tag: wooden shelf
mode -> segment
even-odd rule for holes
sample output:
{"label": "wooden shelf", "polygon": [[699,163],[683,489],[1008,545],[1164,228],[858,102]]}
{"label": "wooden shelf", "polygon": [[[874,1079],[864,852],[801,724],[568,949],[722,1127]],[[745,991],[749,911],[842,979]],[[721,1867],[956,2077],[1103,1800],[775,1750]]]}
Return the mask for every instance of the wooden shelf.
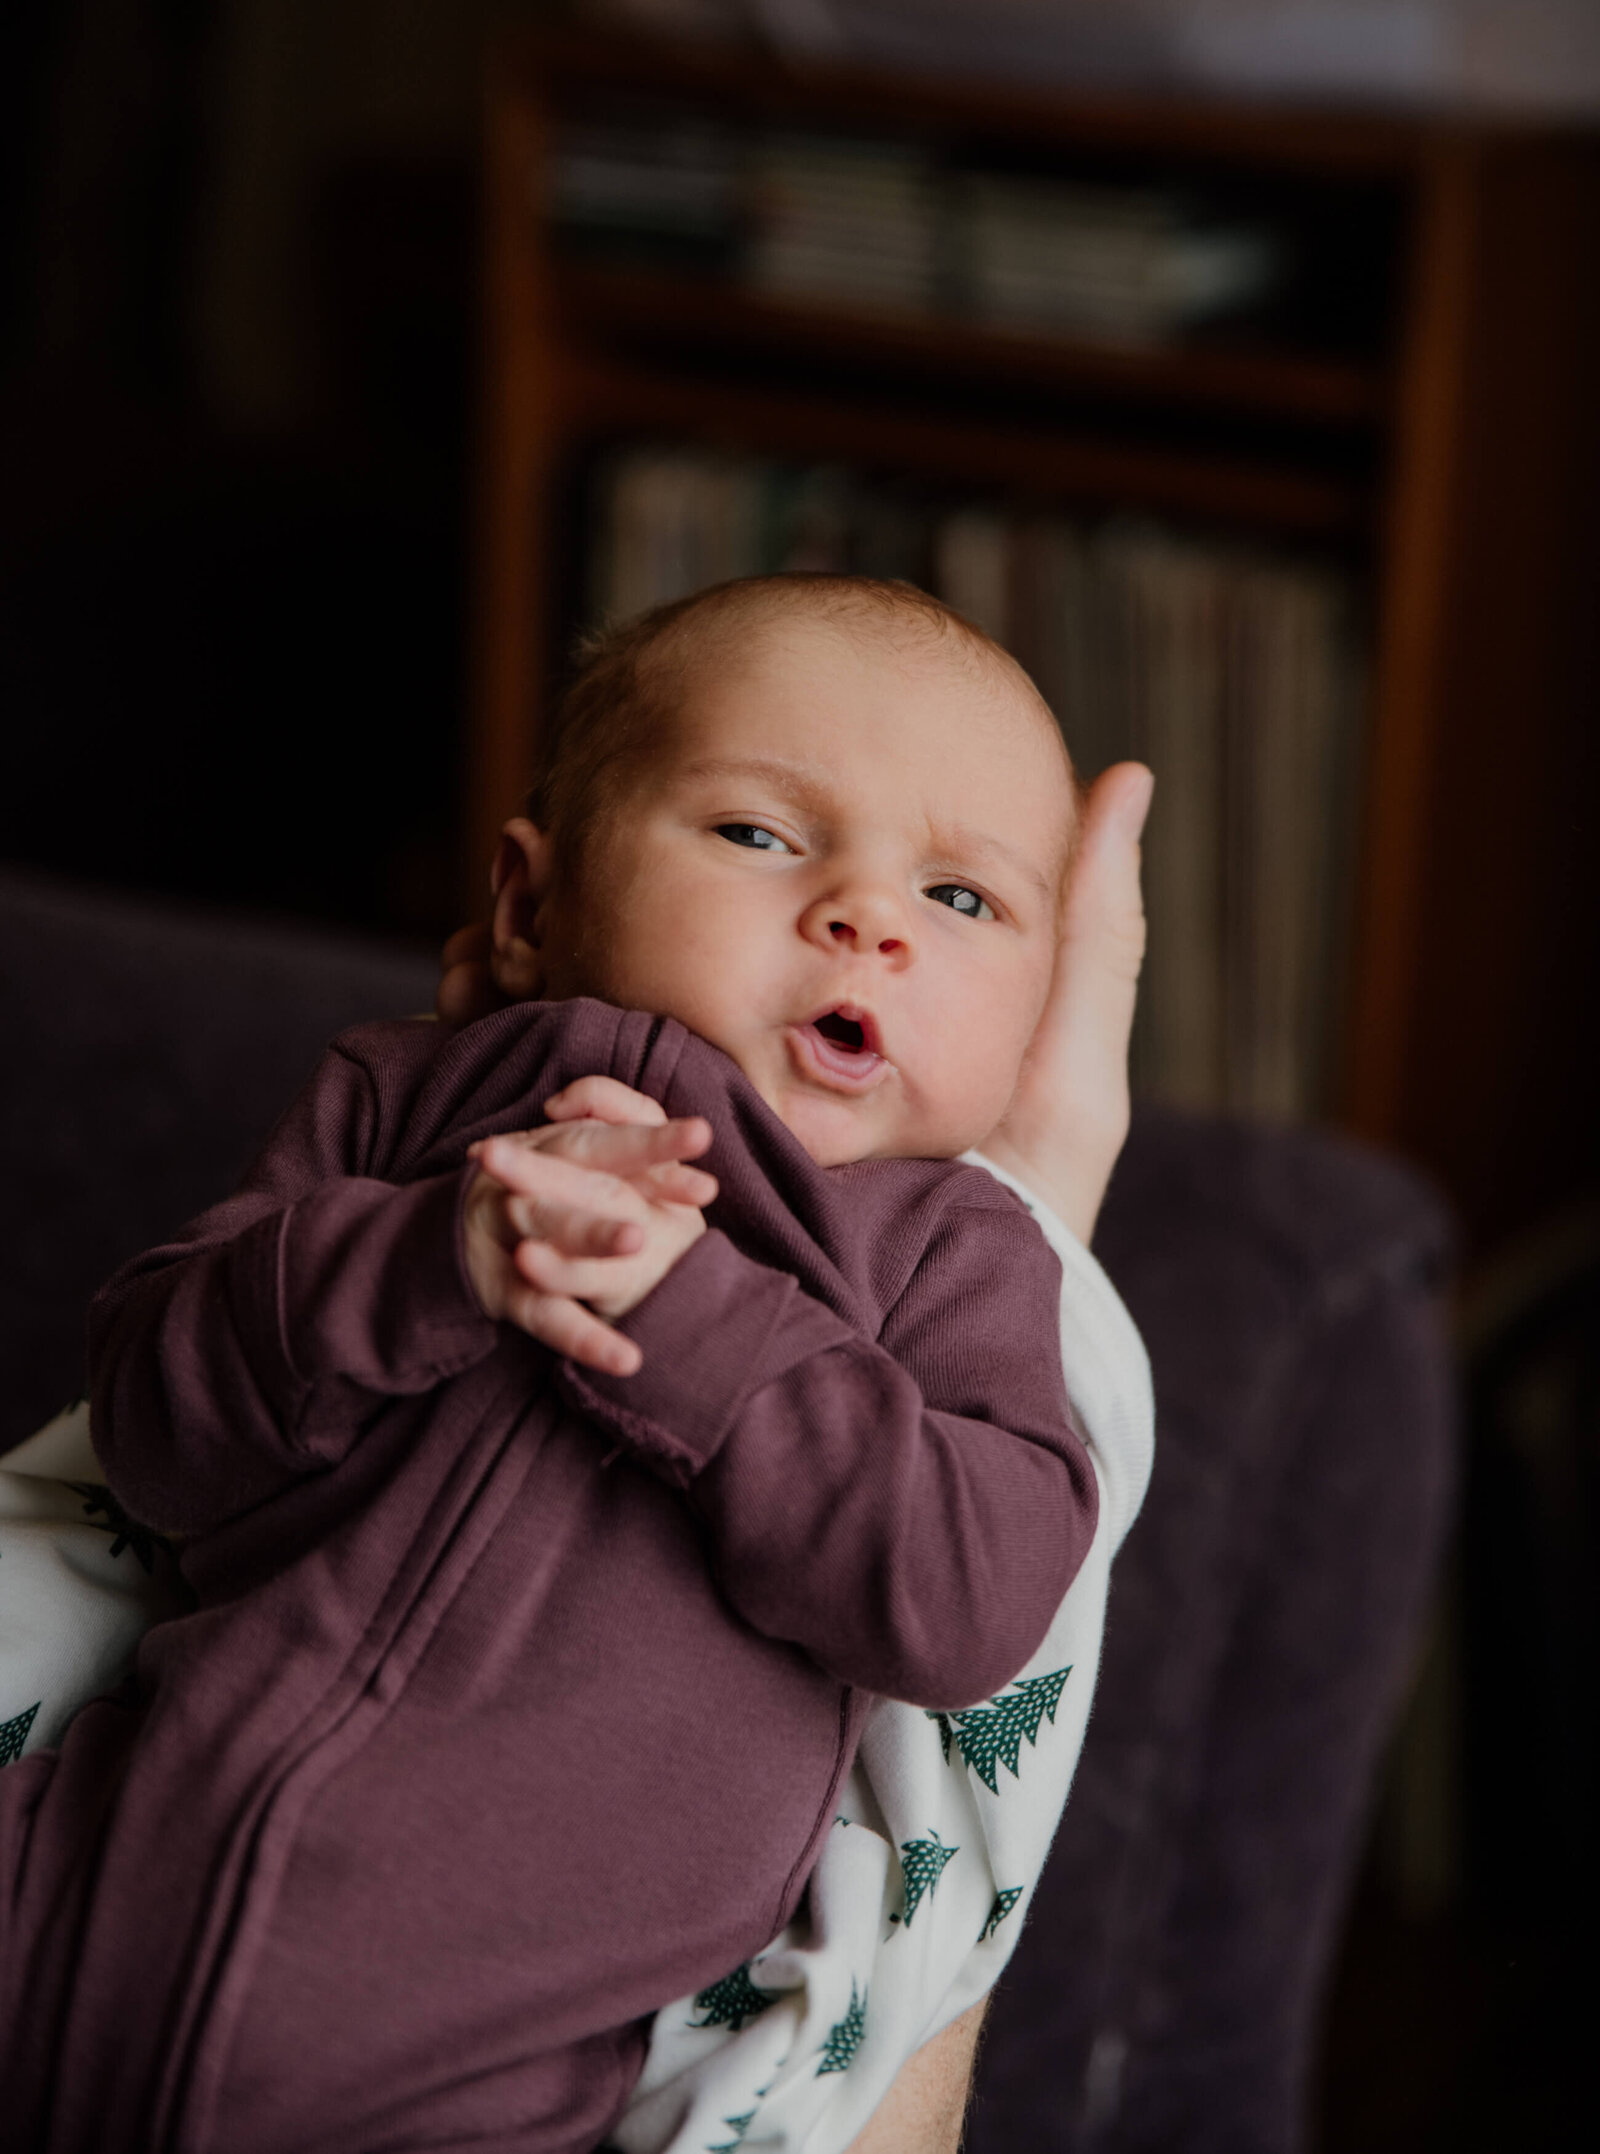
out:
{"label": "wooden shelf", "polygon": [[[1479,1247],[1600,1172],[1575,982],[1600,948],[1580,806],[1595,790],[1600,463],[1600,130],[1576,126],[1006,88],[829,66],[797,67],[754,52],[572,34],[518,36],[503,49],[488,101],[480,676],[469,792],[474,870],[530,773],[541,706],[555,673],[575,532],[569,522],[576,459],[608,443],[651,439],[866,470],[1016,500],[1113,506],[1352,551],[1365,577],[1372,621],[1371,702],[1338,1110],[1345,1127],[1409,1156],[1448,1189]],[[653,108],[725,121],[915,139],[956,160],[1017,153],[1044,168],[1183,181],[1341,221],[1383,366],[1241,343],[1130,351],[985,327],[782,302],[723,284],[564,257],[540,206],[555,130],[567,121]]]}
{"label": "wooden shelf", "polygon": [[[572,32],[541,33],[510,52],[510,68],[528,87],[568,104],[620,94],[723,110],[739,118],[845,126],[875,135],[908,130],[962,137],[981,135],[1048,145],[1068,142],[1108,150],[1199,158],[1227,165],[1383,178],[1409,176],[1421,147],[1483,132],[1437,116],[1307,101],[1297,105],[1207,94],[1135,95],[1005,84],[855,65],[815,64],[735,47]],[[1514,134],[1518,123],[1508,120],[1495,131]]]}
{"label": "wooden shelf", "polygon": [[933,417],[807,393],[662,375],[614,362],[586,360],[562,376],[569,434],[592,440],[663,437],[813,462],[839,462],[1046,501],[1110,504],[1303,539],[1347,540],[1371,531],[1372,501],[1361,484],[1276,465],[1162,450],[1081,435]]}
{"label": "wooden shelf", "polygon": [[779,357],[885,372],[918,383],[988,383],[1062,392],[1089,391],[1155,404],[1209,407],[1344,427],[1374,425],[1386,416],[1389,384],[1381,369],[1250,346],[1190,344],[1153,349],[1101,345],[1045,333],[1014,331],[903,313],[873,312],[754,295],[717,281],[565,261],[555,265],[552,290],[576,333],[600,341],[697,354]]}

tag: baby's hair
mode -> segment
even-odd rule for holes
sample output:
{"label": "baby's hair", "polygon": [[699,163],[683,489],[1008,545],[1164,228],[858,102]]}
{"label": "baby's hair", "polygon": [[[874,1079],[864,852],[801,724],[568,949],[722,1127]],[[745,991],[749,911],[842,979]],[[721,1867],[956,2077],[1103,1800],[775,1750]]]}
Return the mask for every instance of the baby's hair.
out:
{"label": "baby's hair", "polygon": [[949,644],[962,656],[987,669],[999,665],[1047,709],[1023,668],[986,633],[935,596],[907,582],[856,575],[793,572],[726,581],[591,634],[579,645],[575,673],[557,708],[539,776],[529,796],[528,814],[551,838],[559,871],[570,874],[579,868],[585,839],[662,735],[684,691],[691,662],[719,635],[759,619],[778,620],[788,616],[899,627],[925,640]]}

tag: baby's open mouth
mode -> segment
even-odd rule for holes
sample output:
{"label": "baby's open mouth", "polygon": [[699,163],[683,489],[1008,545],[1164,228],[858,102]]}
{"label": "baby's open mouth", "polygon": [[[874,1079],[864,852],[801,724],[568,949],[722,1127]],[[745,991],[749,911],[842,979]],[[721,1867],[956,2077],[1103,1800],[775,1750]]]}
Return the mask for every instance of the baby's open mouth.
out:
{"label": "baby's open mouth", "polygon": [[891,1065],[886,1061],[874,1019],[867,1011],[855,1012],[849,1005],[828,1010],[803,1024],[788,1028],[791,1052],[802,1075],[831,1089],[863,1093],[891,1074]]}
{"label": "baby's open mouth", "polygon": [[830,1012],[814,1021],[816,1030],[824,1037],[850,1052],[858,1053],[863,1051],[866,1045],[864,1028],[860,1023],[837,1012]]}

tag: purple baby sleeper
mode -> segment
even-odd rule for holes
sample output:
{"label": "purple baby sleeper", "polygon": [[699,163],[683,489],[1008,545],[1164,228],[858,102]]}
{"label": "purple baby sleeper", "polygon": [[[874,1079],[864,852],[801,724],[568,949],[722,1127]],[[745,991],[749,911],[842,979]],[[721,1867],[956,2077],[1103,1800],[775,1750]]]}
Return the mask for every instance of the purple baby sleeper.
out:
{"label": "purple baby sleeper", "polygon": [[[725,1057],[676,1023],[586,1002],[510,1009],[450,1036],[423,1022],[366,1026],[338,1040],[237,1194],[119,1273],[95,1301],[91,1335],[96,1439],[113,1489],[132,1515],[182,1536],[194,1610],[146,1637],[133,1686],[84,1710],[61,1745],[0,1773],[0,2055],[5,2145],[46,2154],[360,2154],[470,2146],[479,2154],[578,2154],[599,2142],[629,2095],[653,2010],[740,1967],[795,1911],[872,1695],[954,1708],[1001,1689],[1039,1643],[1093,1535],[1097,1494],[1059,1371],[1056,1262],[1019,1203],[981,1171],[945,1161],[816,1168]],[[645,1355],[631,1379],[581,1370],[479,1311],[461,1261],[458,1226],[472,1140],[534,1124],[551,1092],[599,1071],[714,1126],[712,1227],[623,1324]]]}

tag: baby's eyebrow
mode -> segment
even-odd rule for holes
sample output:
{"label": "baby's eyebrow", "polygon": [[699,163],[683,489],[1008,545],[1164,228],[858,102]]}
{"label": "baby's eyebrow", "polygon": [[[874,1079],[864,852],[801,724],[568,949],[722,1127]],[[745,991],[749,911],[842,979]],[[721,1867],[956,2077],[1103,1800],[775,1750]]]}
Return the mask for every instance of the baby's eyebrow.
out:
{"label": "baby's eyebrow", "polygon": [[825,782],[802,765],[775,758],[701,758],[683,765],[682,775],[689,778],[745,778],[762,781],[804,805],[815,806],[825,802],[828,790]]}
{"label": "baby's eyebrow", "polygon": [[946,826],[934,834],[938,849],[955,858],[995,858],[1026,880],[1047,900],[1053,900],[1056,886],[1032,861],[1002,839],[963,825]]}

